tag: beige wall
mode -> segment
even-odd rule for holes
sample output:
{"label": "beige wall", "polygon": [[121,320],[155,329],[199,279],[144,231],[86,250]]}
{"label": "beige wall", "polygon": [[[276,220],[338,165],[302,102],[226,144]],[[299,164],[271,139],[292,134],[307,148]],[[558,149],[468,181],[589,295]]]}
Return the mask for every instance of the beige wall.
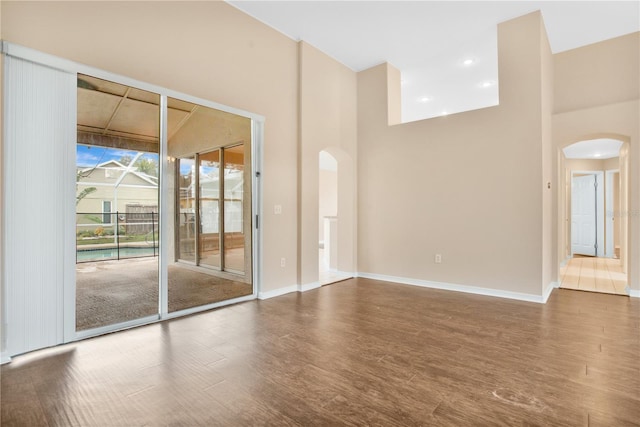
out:
{"label": "beige wall", "polygon": [[557,281],[558,272],[556,236],[558,227],[557,204],[558,185],[553,168],[555,154],[552,135],[552,117],[554,105],[554,78],[553,59],[543,20],[540,20],[540,33],[541,43],[540,47],[541,63],[541,108],[542,114],[541,118],[542,158],[542,181],[541,185],[542,199],[542,273],[543,292],[550,291],[547,287]]}
{"label": "beige wall", "polygon": [[568,171],[605,171],[605,165],[604,160],[592,159],[566,159],[565,164]]}
{"label": "beige wall", "polygon": [[554,55],[555,83],[555,112],[560,113],[577,110],[592,106],[610,104],[638,99],[640,92],[640,79],[638,79],[639,59],[638,54],[640,33],[634,33],[584,47],[563,52]]}
{"label": "beige wall", "polygon": [[304,42],[300,42],[300,101],[299,190],[299,284],[304,285],[318,283],[319,177],[319,152],[325,150],[337,160],[338,168],[338,199],[337,203],[338,229],[338,271],[355,272],[356,213],[355,202],[356,188],[355,163],[357,156],[356,109],[356,73]]}
{"label": "beige wall", "polygon": [[604,162],[604,170],[614,170],[619,169],[620,165],[618,156],[613,158],[605,159]]}
{"label": "beige wall", "polygon": [[[624,36],[554,55],[555,89],[555,113],[553,119],[553,137],[555,148],[559,150],[577,141],[596,138],[612,138],[621,140],[628,144],[621,151],[621,182],[628,182],[628,188],[620,187],[621,221],[621,257],[628,274],[630,288],[637,292],[640,288],[640,122],[640,66],[640,32]],[[557,245],[562,245],[562,233]]]}
{"label": "beige wall", "polygon": [[[2,39],[119,74],[266,116],[264,150],[264,214],[263,291],[296,284],[297,232],[296,226],[297,204],[297,46],[295,42],[223,2],[22,2],[2,1]],[[272,207],[276,204],[282,205],[282,215],[274,215]],[[286,267],[279,267],[282,256],[288,260]]]}
{"label": "beige wall", "polygon": [[[541,296],[545,285],[542,271],[543,244],[543,124],[543,109],[548,110],[548,99],[543,106],[541,94],[543,83],[543,53],[545,49],[540,13],[533,13],[499,25],[498,32],[500,86],[500,106],[389,127],[388,101],[393,99],[389,92],[398,90],[400,81],[393,68],[386,64],[358,73],[358,212],[358,266],[360,272],[496,289]],[[434,264],[435,253],[442,254],[442,264]],[[388,89],[388,78],[395,73],[394,86]]]}

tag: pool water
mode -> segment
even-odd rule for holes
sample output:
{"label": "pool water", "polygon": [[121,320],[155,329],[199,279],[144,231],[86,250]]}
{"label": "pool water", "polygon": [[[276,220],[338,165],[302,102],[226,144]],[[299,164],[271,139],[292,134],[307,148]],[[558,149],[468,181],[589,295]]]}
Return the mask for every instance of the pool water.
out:
{"label": "pool water", "polygon": [[[102,248],[100,249],[85,249],[77,250],[77,262],[96,261],[114,259],[118,259],[118,248]],[[120,247],[119,254],[120,259],[125,258],[143,257],[150,256],[154,256],[154,247]],[[155,255],[158,255],[158,249],[156,246],[155,251]]]}

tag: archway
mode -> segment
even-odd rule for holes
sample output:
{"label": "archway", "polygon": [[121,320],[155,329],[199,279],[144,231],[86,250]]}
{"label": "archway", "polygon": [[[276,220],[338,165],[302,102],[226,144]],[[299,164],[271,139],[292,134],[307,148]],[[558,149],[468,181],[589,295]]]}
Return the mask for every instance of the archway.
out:
{"label": "archway", "polygon": [[628,295],[628,250],[629,232],[628,219],[624,212],[628,212],[629,194],[629,139],[618,134],[586,136],[558,147],[558,180],[559,184],[558,199],[558,231],[559,285],[563,288]]}
{"label": "archway", "polygon": [[351,157],[341,149],[336,147],[328,147],[318,153],[318,246],[319,284],[324,285],[352,277],[355,270],[355,209],[354,170]]}

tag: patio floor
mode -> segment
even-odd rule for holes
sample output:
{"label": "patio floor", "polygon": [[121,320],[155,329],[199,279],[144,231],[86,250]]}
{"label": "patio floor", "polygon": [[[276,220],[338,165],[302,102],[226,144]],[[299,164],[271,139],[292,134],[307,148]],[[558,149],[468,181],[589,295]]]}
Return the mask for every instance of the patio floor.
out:
{"label": "patio floor", "polygon": [[[77,264],[76,269],[76,330],[86,330],[158,314],[158,258],[149,257],[116,261],[102,261]],[[173,264],[168,267],[168,297],[169,313],[189,308],[252,294],[252,285],[218,277]]]}

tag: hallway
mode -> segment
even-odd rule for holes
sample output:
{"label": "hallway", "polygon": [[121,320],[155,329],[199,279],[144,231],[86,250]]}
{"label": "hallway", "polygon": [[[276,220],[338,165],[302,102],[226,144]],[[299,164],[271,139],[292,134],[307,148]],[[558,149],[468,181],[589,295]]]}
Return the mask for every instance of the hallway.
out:
{"label": "hallway", "polygon": [[570,259],[566,266],[560,268],[560,275],[561,281],[560,288],[623,295],[629,295],[626,291],[627,281],[626,274],[622,272],[621,263],[619,259],[582,256],[577,255]]}

